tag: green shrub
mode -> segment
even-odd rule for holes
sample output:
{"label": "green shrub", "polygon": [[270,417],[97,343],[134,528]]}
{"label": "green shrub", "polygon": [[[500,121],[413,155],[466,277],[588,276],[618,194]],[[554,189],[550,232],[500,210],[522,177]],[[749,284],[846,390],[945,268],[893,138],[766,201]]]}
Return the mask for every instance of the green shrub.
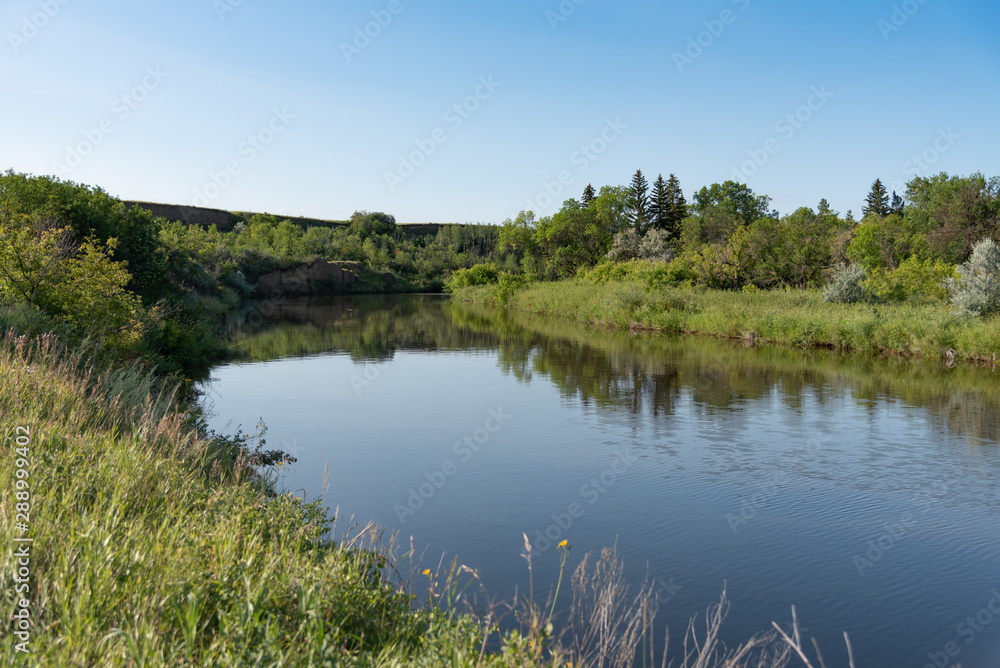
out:
{"label": "green shrub", "polygon": [[955,269],[959,277],[948,279],[948,287],[952,301],[962,313],[978,317],[996,314],[1000,309],[1000,249],[992,239],[985,239],[976,244],[968,261]]}
{"label": "green shrub", "polygon": [[875,270],[867,281],[867,287],[871,293],[881,301],[903,301],[926,302],[946,299],[948,295],[946,284],[947,279],[956,277],[955,268],[941,261],[920,260],[914,255],[904,261],[894,270]]}
{"label": "green shrub", "polygon": [[500,272],[494,288],[493,287],[492,295],[496,303],[501,306],[506,306],[514,294],[525,287],[530,283],[529,277],[522,275],[516,275],[509,272]]}
{"label": "green shrub", "polygon": [[445,283],[445,289],[449,292],[453,292],[461,288],[484,285],[488,285],[497,283],[499,279],[499,270],[494,264],[488,263],[473,266],[470,268],[462,268],[455,271]]}

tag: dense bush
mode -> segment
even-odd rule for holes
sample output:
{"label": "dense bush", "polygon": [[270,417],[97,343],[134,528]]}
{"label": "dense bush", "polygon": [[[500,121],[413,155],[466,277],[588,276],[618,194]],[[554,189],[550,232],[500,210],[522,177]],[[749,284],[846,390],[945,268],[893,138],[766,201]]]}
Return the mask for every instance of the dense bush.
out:
{"label": "dense bush", "polygon": [[446,291],[453,292],[460,288],[483,285],[493,284],[498,282],[499,278],[499,270],[494,264],[481,264],[472,267],[459,269],[453,273],[445,285]]}
{"label": "dense bush", "polygon": [[901,301],[922,302],[945,300],[948,295],[946,280],[956,276],[954,267],[941,261],[920,260],[913,256],[905,260],[894,270],[878,270],[871,272],[866,286],[872,294],[881,301]]}
{"label": "dense bush", "polygon": [[1000,312],[1000,249],[992,239],[985,239],[976,244],[968,261],[955,269],[959,277],[949,279],[948,286],[952,301],[963,313],[974,316],[986,316]]}
{"label": "dense bush", "polygon": [[630,228],[613,236],[611,248],[605,256],[614,261],[643,260],[661,262],[668,262],[674,258],[675,254],[669,242],[669,234],[665,231],[654,228],[649,229],[644,235],[640,236],[634,228]]}
{"label": "dense bush", "polygon": [[869,301],[873,298],[867,286],[867,276],[863,267],[856,264],[839,266],[834,272],[831,280],[823,291],[823,302],[855,303]]}

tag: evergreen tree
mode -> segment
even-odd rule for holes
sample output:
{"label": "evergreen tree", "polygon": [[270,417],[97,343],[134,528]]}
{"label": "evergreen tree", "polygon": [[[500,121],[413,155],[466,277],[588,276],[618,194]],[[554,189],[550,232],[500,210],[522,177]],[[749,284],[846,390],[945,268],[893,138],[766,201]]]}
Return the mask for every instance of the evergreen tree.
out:
{"label": "evergreen tree", "polygon": [[873,213],[882,219],[890,213],[889,197],[885,188],[879,179],[876,179],[866,200],[866,204],[862,209],[863,217]]}
{"label": "evergreen tree", "polygon": [[650,204],[650,209],[651,227],[660,230],[669,231],[669,224],[668,220],[672,209],[672,203],[667,188],[667,184],[660,174],[654,183],[652,198]]}
{"label": "evergreen tree", "polygon": [[666,229],[674,240],[678,239],[682,223],[688,214],[687,207],[687,203],[680,185],[679,181],[675,175],[671,173],[667,182],[666,188],[668,199],[670,203],[669,213],[666,217]]}
{"label": "evergreen tree", "polygon": [[630,187],[630,221],[632,225],[640,234],[644,233],[649,225],[650,221],[648,190],[648,184],[641,170],[637,170],[632,180]]}
{"label": "evergreen tree", "polygon": [[822,216],[832,213],[832,210],[828,202],[825,198],[822,198],[819,203],[818,208],[818,214]]}
{"label": "evergreen tree", "polygon": [[902,198],[893,191],[891,203],[889,211],[890,214],[903,215],[905,208],[905,204]]}
{"label": "evergreen tree", "polygon": [[584,207],[589,207],[591,202],[596,196],[595,190],[591,184],[588,184],[584,190],[581,200]]}

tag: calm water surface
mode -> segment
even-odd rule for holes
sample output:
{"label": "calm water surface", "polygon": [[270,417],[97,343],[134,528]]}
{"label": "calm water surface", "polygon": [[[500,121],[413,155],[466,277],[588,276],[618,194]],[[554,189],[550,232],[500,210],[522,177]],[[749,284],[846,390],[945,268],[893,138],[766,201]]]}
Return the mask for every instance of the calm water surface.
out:
{"label": "calm water surface", "polygon": [[491,594],[508,597],[527,586],[522,534],[527,533],[536,552],[535,588],[546,589],[559,565],[553,542],[571,542],[571,567],[586,553],[616,543],[630,580],[653,579],[662,604],[657,623],[670,623],[675,650],[688,618],[701,614],[726,586],[732,606],[723,634],[730,644],[789,619],[793,603],[809,636],[817,636],[829,666],[847,665],[842,632],[850,633],[858,666],[1000,667],[1000,378],[991,370],[852,358],[801,350],[757,349],[693,338],[645,337],[581,328],[560,321],[457,304],[436,296],[350,298],[292,303],[268,310],[273,319],[239,334],[248,361],[218,367],[203,387],[216,429],[230,431],[266,420],[269,446],[292,451],[298,459],[283,484],[363,522],[373,519],[416,545],[432,569],[443,553],[479,570]]}

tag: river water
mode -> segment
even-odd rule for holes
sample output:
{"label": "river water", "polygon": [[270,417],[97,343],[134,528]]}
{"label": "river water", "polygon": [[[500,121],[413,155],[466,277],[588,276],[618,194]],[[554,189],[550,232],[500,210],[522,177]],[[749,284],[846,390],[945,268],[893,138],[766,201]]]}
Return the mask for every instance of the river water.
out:
{"label": "river water", "polygon": [[648,577],[661,604],[656,625],[669,624],[675,650],[687,624],[726,589],[732,606],[722,634],[730,645],[789,620],[794,604],[806,636],[816,636],[829,666],[848,665],[842,632],[849,632],[858,666],[1000,667],[1000,380],[995,370],[853,357],[828,352],[765,348],[687,337],[639,336],[458,303],[436,296],[348,297],[272,305],[237,333],[246,360],[218,367],[202,387],[214,429],[231,432],[265,419],[269,447],[282,447],[299,460],[282,475],[285,488],[338,509],[338,522],[375,520],[423,554],[424,566],[434,569],[443,554],[478,570],[491,595],[507,599],[528,586],[523,533],[532,541],[535,589],[547,591],[558,568],[557,542],[570,541],[570,568],[585,554],[615,544],[633,586]]}

